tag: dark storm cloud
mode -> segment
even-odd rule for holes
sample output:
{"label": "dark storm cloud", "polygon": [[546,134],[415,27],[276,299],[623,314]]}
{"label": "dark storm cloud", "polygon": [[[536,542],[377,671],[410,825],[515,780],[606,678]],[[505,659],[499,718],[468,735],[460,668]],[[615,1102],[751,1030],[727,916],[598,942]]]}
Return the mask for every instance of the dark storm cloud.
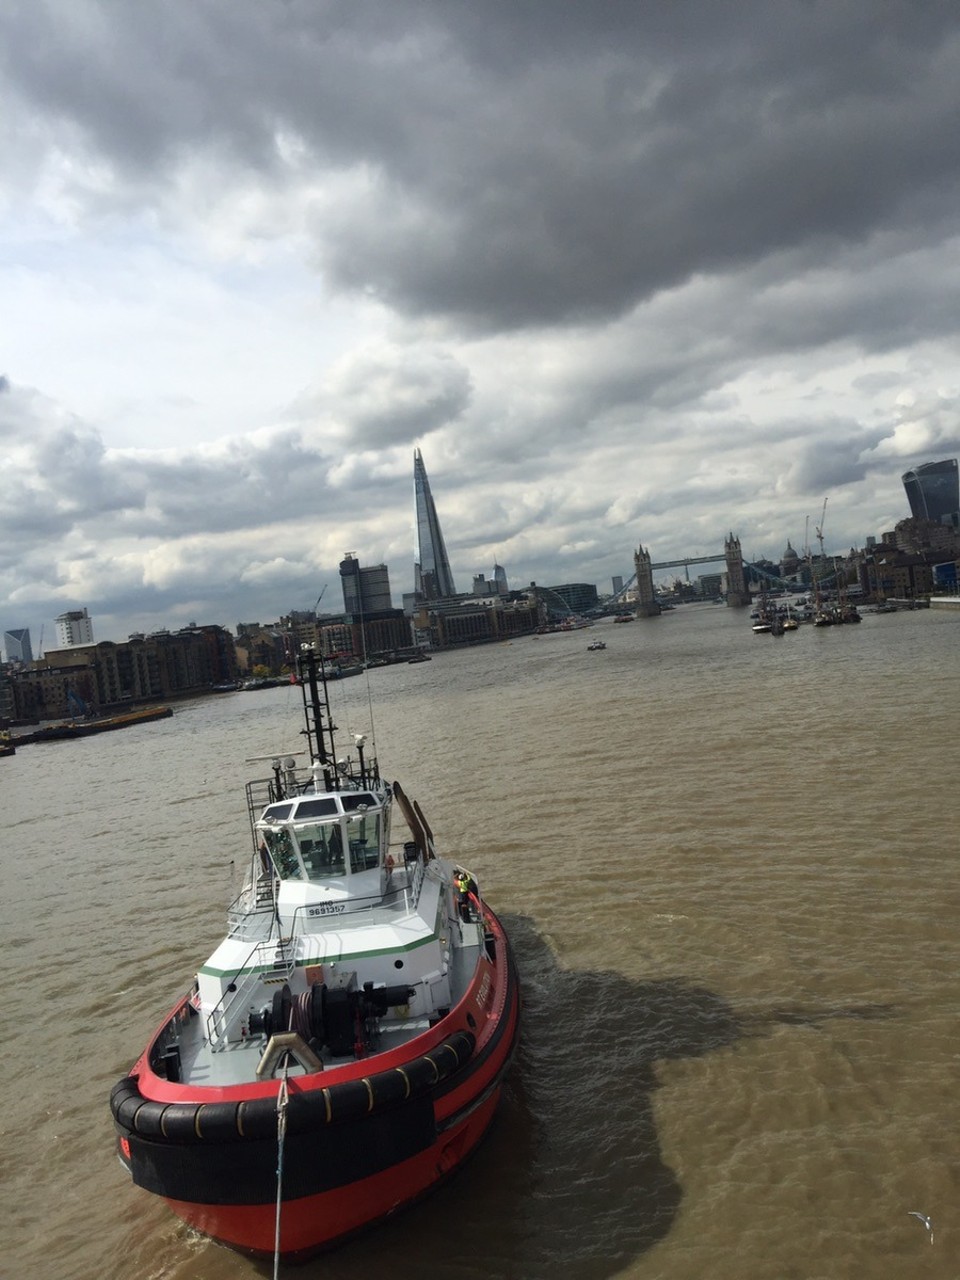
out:
{"label": "dark storm cloud", "polygon": [[831,420],[823,424],[823,429],[816,441],[794,449],[792,460],[784,475],[784,490],[790,494],[823,493],[864,480],[871,469],[870,451],[886,436],[886,431],[865,432],[855,423]]}
{"label": "dark storm cloud", "polygon": [[60,538],[87,518],[106,518],[142,504],[143,493],[120,478],[108,479],[104,465],[105,450],[98,434],[28,390],[6,383],[0,405],[0,446],[5,464],[0,468],[0,561],[16,562],[23,546],[39,537]]}
{"label": "dark storm cloud", "polygon": [[69,6],[39,3],[20,6],[0,57],[22,111],[36,128],[69,137],[149,192],[171,181],[185,155],[205,151],[281,184],[294,178],[284,139],[303,149],[297,172],[352,180],[332,206],[318,206],[310,222],[319,262],[333,284],[370,292],[410,315],[436,315],[491,329],[616,315],[671,284],[790,250],[819,258],[893,230],[908,244],[955,209],[960,138],[957,116],[960,44],[955,4],[841,0],[829,6],[784,0],[733,6],[700,0],[653,6],[630,3],[461,5],[413,0],[344,5],[307,0],[138,5],[91,1]]}
{"label": "dark storm cloud", "polygon": [[292,412],[303,421],[321,421],[348,449],[373,450],[405,444],[460,419],[469,406],[472,388],[469,372],[449,354],[425,348],[361,348],[326,371],[322,387],[301,397]]}

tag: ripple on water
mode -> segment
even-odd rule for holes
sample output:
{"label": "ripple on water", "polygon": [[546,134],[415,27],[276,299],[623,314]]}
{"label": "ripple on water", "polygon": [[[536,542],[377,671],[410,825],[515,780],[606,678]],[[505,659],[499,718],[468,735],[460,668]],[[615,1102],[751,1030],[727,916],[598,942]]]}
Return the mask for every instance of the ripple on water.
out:
{"label": "ripple on water", "polygon": [[[955,679],[957,622],[917,614],[865,619],[860,628],[801,631],[780,641],[753,636],[735,610],[688,610],[606,631],[607,652],[588,655],[581,637],[558,636],[437,656],[429,666],[370,672],[380,759],[422,805],[441,844],[470,865],[515,935],[527,1006],[523,1042],[495,1130],[468,1167],[434,1198],[302,1272],[306,1280],[421,1277],[676,1280],[880,1280],[910,1275],[956,1280],[949,1225],[958,1199],[956,1053],[958,864],[951,840],[960,812],[952,760],[960,700]],[[194,703],[155,725],[52,749],[28,747],[4,763],[6,844],[0,859],[0,918],[8,956],[29,975],[7,984],[5,1070],[20,1086],[4,1132],[0,1186],[11,1275],[224,1280],[264,1275],[264,1268],[199,1240],[124,1179],[113,1155],[107,1092],[222,933],[224,907],[251,845],[241,802],[249,757],[299,746],[296,702],[283,691]],[[351,732],[370,727],[366,681],[355,680],[333,690],[337,721]],[[944,1224],[932,1248],[913,1208]]]}

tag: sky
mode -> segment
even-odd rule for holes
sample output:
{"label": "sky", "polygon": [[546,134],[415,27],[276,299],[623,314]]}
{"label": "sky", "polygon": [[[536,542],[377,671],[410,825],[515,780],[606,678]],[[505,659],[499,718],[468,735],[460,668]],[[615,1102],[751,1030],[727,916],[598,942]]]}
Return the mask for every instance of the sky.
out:
{"label": "sky", "polygon": [[960,454],[960,13],[954,0],[590,0],[228,0],[0,0],[0,629],[29,626],[34,641],[65,610],[88,608],[97,641],[189,623],[269,622],[294,609],[342,609],[338,565],[345,552],[388,566],[395,603],[412,588],[415,551],[413,452],[422,449],[459,591],[500,562],[512,587],[630,578],[639,544],[656,562],[714,553],[734,531],[748,559],[802,549],[821,527],[827,552],[847,551],[910,515],[900,476],[911,465]]}

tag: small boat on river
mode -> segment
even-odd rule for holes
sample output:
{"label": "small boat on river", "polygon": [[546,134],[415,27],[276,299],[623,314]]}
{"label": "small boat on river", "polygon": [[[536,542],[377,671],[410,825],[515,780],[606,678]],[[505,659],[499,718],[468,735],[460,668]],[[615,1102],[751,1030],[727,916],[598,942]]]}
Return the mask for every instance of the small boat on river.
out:
{"label": "small boat on river", "polygon": [[[163,1198],[192,1228],[240,1251],[297,1262],[361,1230],[417,1199],[457,1169],[489,1129],[520,1032],[520,990],[508,938],[470,871],[438,855],[428,820],[397,783],[387,784],[356,734],[352,758],[337,754],[322,660],[308,647],[298,662],[310,763],[302,768],[292,755],[272,757],[272,776],[246,785],[253,848],[243,889],[228,910],[227,934],[151,1038],[143,1054],[110,1094],[119,1155],[136,1185]],[[411,838],[398,845],[390,843],[393,808],[399,809]]]}

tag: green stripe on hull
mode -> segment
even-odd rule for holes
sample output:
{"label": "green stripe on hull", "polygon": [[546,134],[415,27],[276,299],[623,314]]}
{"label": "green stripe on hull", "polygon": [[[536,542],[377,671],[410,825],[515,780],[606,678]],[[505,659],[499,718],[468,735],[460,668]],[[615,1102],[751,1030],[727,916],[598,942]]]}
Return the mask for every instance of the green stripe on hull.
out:
{"label": "green stripe on hull", "polygon": [[[295,968],[333,963],[340,965],[356,960],[412,952],[422,947],[438,941],[438,936],[434,935],[418,942],[375,950],[344,953],[333,959],[318,956],[299,958],[294,963]],[[206,976],[223,977],[236,975],[236,970],[223,970],[205,965],[200,967],[198,972]],[[242,969],[246,974],[263,973],[272,973],[276,971],[272,964]]]}

